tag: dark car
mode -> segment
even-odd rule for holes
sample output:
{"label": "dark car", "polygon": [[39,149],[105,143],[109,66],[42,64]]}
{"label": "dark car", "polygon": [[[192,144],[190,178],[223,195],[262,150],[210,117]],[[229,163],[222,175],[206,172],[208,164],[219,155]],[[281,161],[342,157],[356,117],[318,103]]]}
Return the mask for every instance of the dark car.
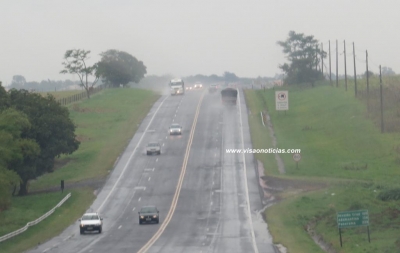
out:
{"label": "dark car", "polygon": [[145,206],[143,207],[142,207],[138,213],[139,213],[139,224],[148,223],[154,222],[158,224],[159,222],[159,212],[156,206]]}
{"label": "dark car", "polygon": [[175,123],[171,125],[169,129],[169,134],[172,135],[181,135],[182,133],[182,126],[181,126],[178,124]]}

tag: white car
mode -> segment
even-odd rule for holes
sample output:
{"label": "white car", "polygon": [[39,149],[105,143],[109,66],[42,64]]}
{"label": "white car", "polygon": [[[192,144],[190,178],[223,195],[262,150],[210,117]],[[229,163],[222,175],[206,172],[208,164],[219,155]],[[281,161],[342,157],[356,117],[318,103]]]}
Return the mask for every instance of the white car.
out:
{"label": "white car", "polygon": [[172,135],[181,135],[182,133],[182,127],[178,124],[174,123],[176,124],[172,124],[169,129],[169,134]]}
{"label": "white car", "polygon": [[154,154],[154,153],[160,155],[161,153],[161,145],[157,142],[151,142],[147,145],[146,150],[147,155]]}
{"label": "white car", "polygon": [[102,223],[103,218],[97,213],[96,212],[92,213],[86,213],[79,219],[80,223],[79,226],[80,230],[80,234],[82,234],[86,231],[96,231],[96,230],[100,233],[102,232],[102,228],[103,222]]}

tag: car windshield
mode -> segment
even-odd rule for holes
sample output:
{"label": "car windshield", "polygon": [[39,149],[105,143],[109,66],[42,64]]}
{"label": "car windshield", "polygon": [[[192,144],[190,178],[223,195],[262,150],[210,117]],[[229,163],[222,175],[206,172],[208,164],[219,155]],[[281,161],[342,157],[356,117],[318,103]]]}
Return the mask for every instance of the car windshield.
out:
{"label": "car windshield", "polygon": [[157,209],[154,207],[143,207],[142,209],[141,207],[140,213],[153,213],[157,212]]}
{"label": "car windshield", "polygon": [[99,219],[98,215],[84,215],[82,218],[82,220],[98,220]]}
{"label": "car windshield", "polygon": [[180,128],[180,125],[178,124],[175,124],[171,125],[171,128]]}
{"label": "car windshield", "polygon": [[148,146],[150,147],[154,147],[158,146],[158,143],[149,143]]}

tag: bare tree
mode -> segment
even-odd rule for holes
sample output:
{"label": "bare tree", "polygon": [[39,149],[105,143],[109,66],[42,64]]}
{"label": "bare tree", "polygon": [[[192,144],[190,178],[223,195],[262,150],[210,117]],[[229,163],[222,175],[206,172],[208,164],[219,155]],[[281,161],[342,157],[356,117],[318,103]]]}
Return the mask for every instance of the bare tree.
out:
{"label": "bare tree", "polygon": [[[99,79],[99,77],[95,75],[95,70],[97,69],[97,63],[92,66],[87,66],[86,62],[89,58],[90,51],[87,51],[79,49],[72,50],[67,50],[64,56],[65,61],[61,64],[64,65],[64,70],[59,72],[63,74],[69,73],[73,74],[77,74],[80,80],[80,86],[86,90],[87,96],[90,99],[90,92]],[[95,76],[95,79],[91,84],[88,79],[91,75]]]}

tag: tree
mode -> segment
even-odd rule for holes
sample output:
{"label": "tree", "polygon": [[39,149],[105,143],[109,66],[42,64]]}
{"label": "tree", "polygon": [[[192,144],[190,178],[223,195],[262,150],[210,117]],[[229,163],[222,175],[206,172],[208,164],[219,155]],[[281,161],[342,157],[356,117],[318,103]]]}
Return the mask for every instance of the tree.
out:
{"label": "tree", "polygon": [[232,73],[225,71],[223,76],[225,80],[225,82],[234,82],[238,81],[239,78],[233,73]]}
{"label": "tree", "polygon": [[283,48],[283,53],[286,54],[286,58],[290,63],[285,63],[279,66],[283,71],[286,74],[285,83],[292,84],[306,83],[310,83],[314,86],[315,81],[323,79],[323,76],[321,72],[317,70],[315,66],[319,66],[320,61],[319,56],[326,57],[326,53],[321,51],[318,47],[319,43],[313,36],[307,36],[302,33],[297,33],[293,31],[289,31],[289,37],[284,41],[279,41],[276,43]]}
{"label": "tree", "polygon": [[395,73],[392,69],[392,68],[384,66],[384,68],[383,66],[381,72],[383,76],[394,76],[395,74]]}
{"label": "tree", "polygon": [[26,80],[24,76],[20,75],[14,75],[12,79],[12,81],[11,85],[12,85],[20,87],[24,87],[25,83],[26,85]]}
{"label": "tree", "polygon": [[118,87],[121,83],[124,87],[130,82],[138,83],[144,76],[147,73],[146,68],[142,61],[138,61],[135,57],[125,52],[116,50],[109,50],[100,54],[102,56],[101,61],[97,63],[96,76],[102,77],[102,81],[112,87]]}
{"label": "tree", "polygon": [[[18,143],[21,150],[23,150],[23,159],[21,163],[16,162],[14,165],[22,180],[20,187],[19,195],[25,195],[28,191],[27,187],[28,181],[47,172],[52,172],[54,165],[54,160],[62,154],[70,154],[78,149],[80,142],[76,140],[75,130],[75,126],[69,116],[69,112],[67,108],[63,107],[57,102],[53,96],[49,95],[45,97],[35,93],[30,93],[25,90],[17,90],[13,89],[9,91],[10,101],[10,106],[15,109],[26,114],[32,127],[23,129],[21,136],[22,140]],[[37,143],[40,150],[40,154],[37,153],[38,149],[28,140],[33,140]]]}
{"label": "tree", "polygon": [[[89,58],[90,51],[87,51],[79,49],[75,49],[73,50],[67,50],[64,56],[65,61],[61,64],[64,65],[64,70],[60,71],[60,73],[64,74],[68,73],[73,74],[77,74],[80,80],[80,86],[86,90],[87,96],[90,99],[90,92],[93,87],[97,82],[99,77],[94,74],[97,68],[97,63],[92,66],[87,66],[87,61]],[[93,74],[96,77],[92,83],[88,80]]]}

